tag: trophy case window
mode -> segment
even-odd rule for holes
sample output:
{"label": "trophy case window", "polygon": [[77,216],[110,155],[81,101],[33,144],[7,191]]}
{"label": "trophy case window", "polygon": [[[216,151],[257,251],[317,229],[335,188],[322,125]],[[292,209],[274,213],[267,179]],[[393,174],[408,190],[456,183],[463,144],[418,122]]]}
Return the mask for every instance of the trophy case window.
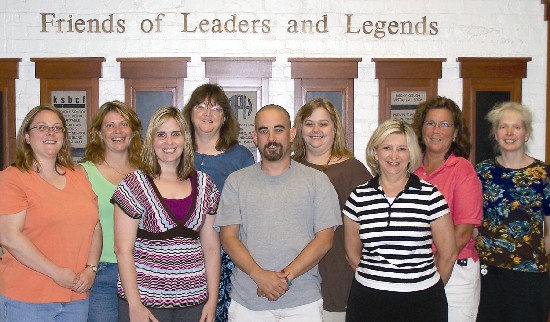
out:
{"label": "trophy case window", "polygon": [[145,137],[146,129],[151,116],[159,107],[170,106],[174,105],[174,91],[136,91],[135,96],[135,109],[137,114],[139,118],[142,122],[142,130],[141,135],[143,139]]}

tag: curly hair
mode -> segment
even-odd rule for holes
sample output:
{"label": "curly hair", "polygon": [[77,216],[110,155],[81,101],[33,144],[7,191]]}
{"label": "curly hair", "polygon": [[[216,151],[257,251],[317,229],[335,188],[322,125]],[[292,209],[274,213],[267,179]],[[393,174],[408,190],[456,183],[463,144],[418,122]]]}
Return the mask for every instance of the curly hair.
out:
{"label": "curly hair", "polygon": [[457,136],[452,142],[448,152],[446,153],[445,157],[447,157],[451,154],[467,159],[469,158],[472,145],[470,141],[470,133],[465,121],[464,115],[456,103],[450,99],[442,96],[438,96],[419,104],[414,115],[412,125],[418,138],[418,142],[421,148],[423,153],[426,151],[426,146],[423,140],[422,131],[427,113],[433,109],[438,109],[442,108],[450,111],[452,115],[452,121],[457,131]]}
{"label": "curly hair", "polygon": [[141,159],[142,140],[141,139],[140,134],[142,127],[141,121],[135,111],[134,111],[122,102],[115,100],[104,103],[99,109],[93,119],[88,134],[88,141],[86,145],[85,154],[81,162],[90,161],[94,163],[100,163],[104,161],[105,155],[105,145],[100,136],[103,122],[106,115],[112,111],[121,115],[128,123],[132,132],[132,137],[128,149],[128,155],[130,164],[135,167],[139,166]]}
{"label": "curly hair", "polygon": [[[54,106],[50,104],[42,104],[30,110],[25,117],[18,132],[16,139],[16,153],[14,166],[24,173],[32,170],[40,172],[40,165],[31,147],[27,142],[26,135],[29,134],[29,129],[36,116],[41,112],[48,111],[55,113],[60,120],[63,127],[67,129],[66,121],[62,113]],[[74,169],[74,163],[71,156],[71,148],[68,130],[65,130],[63,134],[63,143],[61,148],[56,157],[56,166],[63,166],[72,170]]]}
{"label": "curly hair", "polygon": [[154,178],[158,177],[161,173],[161,168],[154,149],[154,140],[159,127],[169,119],[171,118],[175,120],[179,126],[184,139],[184,145],[182,154],[176,170],[178,179],[183,180],[187,179],[194,171],[194,152],[189,127],[181,112],[176,108],[172,106],[168,107],[161,107],[152,114],[147,128],[143,145],[142,156],[142,160],[140,168],[144,173]]}
{"label": "curly hair", "polygon": [[299,162],[306,160],[307,153],[304,139],[302,133],[303,124],[306,119],[311,116],[315,109],[320,108],[325,109],[328,113],[336,131],[333,144],[332,146],[331,155],[338,158],[349,157],[353,157],[353,155],[346,146],[345,135],[339,114],[336,110],[331,102],[327,99],[317,98],[306,103],[298,112],[295,117],[294,125],[296,129],[296,136],[293,142],[292,146],[294,154],[293,155],[293,159]]}
{"label": "curly hair", "polygon": [[220,129],[220,136],[216,144],[216,150],[221,151],[225,151],[232,147],[238,143],[238,137],[240,130],[240,125],[232,110],[229,99],[222,88],[216,84],[211,84],[207,83],[196,88],[191,95],[189,100],[185,106],[182,112],[190,128],[194,149],[198,148],[195,143],[195,128],[191,118],[191,114],[195,106],[205,102],[210,104],[219,106],[223,108],[224,121]]}

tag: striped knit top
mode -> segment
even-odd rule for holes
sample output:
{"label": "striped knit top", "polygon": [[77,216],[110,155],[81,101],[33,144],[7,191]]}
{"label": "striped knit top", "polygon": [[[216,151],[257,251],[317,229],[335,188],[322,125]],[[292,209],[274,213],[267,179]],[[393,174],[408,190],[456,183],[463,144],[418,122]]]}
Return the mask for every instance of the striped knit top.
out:
{"label": "striped knit top", "polygon": [[[137,283],[142,303],[146,306],[158,308],[170,308],[190,306],[202,303],[207,300],[207,289],[205,265],[204,258],[199,237],[199,233],[204,223],[206,216],[215,214],[220,195],[215,185],[210,177],[204,173],[197,171],[189,178],[193,181],[192,188],[192,202],[188,213],[182,220],[178,220],[171,212],[159,192],[152,179],[140,170],[136,170],[125,177],[114,192],[111,202],[115,203],[129,216],[139,220],[138,228],[133,255],[135,263],[137,276]],[[117,288],[118,296],[125,299],[125,294],[119,277]]]}
{"label": "striped knit top", "polygon": [[397,292],[412,292],[426,289],[436,284],[440,278],[435,266],[434,256],[432,250],[432,236],[430,223],[449,212],[446,201],[436,187],[420,179],[415,174],[411,174],[403,191],[398,194],[392,202],[388,201],[379,184],[379,177],[375,177],[365,184],[358,186],[350,195],[343,210],[343,214],[359,224],[359,233],[363,246],[359,266],[355,274],[355,279],[364,286],[374,289]]}

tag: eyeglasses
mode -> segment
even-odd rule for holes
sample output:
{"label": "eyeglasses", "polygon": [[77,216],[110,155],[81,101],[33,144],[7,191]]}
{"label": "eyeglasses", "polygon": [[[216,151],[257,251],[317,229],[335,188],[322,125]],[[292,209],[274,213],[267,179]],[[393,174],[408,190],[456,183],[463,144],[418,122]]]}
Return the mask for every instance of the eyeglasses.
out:
{"label": "eyeglasses", "polygon": [[63,133],[65,132],[65,128],[62,126],[52,126],[42,125],[38,125],[28,129],[28,131],[30,131],[34,129],[38,129],[39,132],[44,133],[48,133],[51,131],[53,131],[55,133]]}
{"label": "eyeglasses", "polygon": [[204,104],[199,104],[195,106],[194,105],[194,109],[202,113],[207,112],[205,111],[209,110],[213,113],[219,113],[223,112],[223,108],[219,106],[208,106]]}
{"label": "eyeglasses", "polygon": [[446,129],[454,125],[455,124],[446,121],[442,121],[438,123],[434,122],[436,121],[425,121],[424,125],[430,128],[435,128],[438,124],[440,128],[442,128]]}

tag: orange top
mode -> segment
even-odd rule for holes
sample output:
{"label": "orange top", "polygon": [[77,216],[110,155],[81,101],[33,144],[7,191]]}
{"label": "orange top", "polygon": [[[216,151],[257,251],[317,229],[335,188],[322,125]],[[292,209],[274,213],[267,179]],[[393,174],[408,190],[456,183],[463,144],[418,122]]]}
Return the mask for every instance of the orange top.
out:
{"label": "orange top", "polygon": [[[98,208],[97,199],[83,171],[66,169],[66,186],[61,191],[41,178],[35,171],[23,172],[12,166],[0,173],[0,215],[13,215],[26,209],[26,214],[23,233],[43,254],[58,266],[70,268],[77,274],[84,269],[88,259],[93,232],[98,220]],[[51,278],[23,265],[7,251],[0,262],[0,294],[14,300],[35,303],[68,302],[87,298],[88,293],[76,293],[57,284]]]}

